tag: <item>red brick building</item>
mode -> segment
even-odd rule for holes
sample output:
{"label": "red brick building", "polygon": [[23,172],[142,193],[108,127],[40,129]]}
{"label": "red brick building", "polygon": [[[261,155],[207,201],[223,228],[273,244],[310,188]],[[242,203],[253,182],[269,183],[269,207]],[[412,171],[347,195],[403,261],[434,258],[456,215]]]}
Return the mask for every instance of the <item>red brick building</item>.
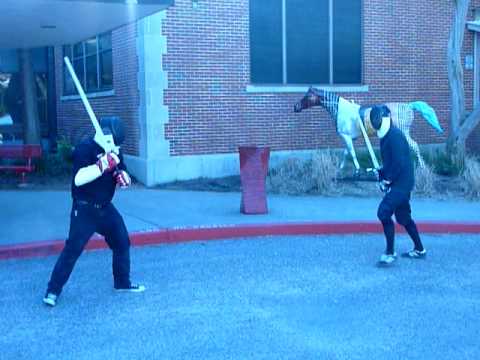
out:
{"label": "red brick building", "polygon": [[[176,0],[174,6],[147,18],[84,42],[55,48],[58,131],[75,142],[93,130],[80,101],[72,92],[63,71],[62,55],[72,56],[83,77],[94,110],[98,117],[116,115],[125,121],[128,131],[125,147],[127,165],[138,179],[149,185],[180,179],[238,174],[238,145],[271,146],[273,160],[288,154],[303,155],[320,148],[344,146],[335,132],[335,125],[324,109],[318,108],[295,114],[292,105],[301,98],[309,85],[325,87],[359,103],[426,101],[435,109],[443,127],[449,128],[450,95],[447,71],[447,43],[453,17],[453,1],[433,2],[429,0],[327,0],[318,2],[279,0]],[[477,44],[478,32],[466,29],[462,58],[468,111],[479,101],[480,70]],[[411,136],[421,144],[443,143],[446,135],[439,135],[417,115]],[[480,129],[469,140],[470,150],[480,152]],[[480,0],[474,0],[468,16],[473,22]]]}

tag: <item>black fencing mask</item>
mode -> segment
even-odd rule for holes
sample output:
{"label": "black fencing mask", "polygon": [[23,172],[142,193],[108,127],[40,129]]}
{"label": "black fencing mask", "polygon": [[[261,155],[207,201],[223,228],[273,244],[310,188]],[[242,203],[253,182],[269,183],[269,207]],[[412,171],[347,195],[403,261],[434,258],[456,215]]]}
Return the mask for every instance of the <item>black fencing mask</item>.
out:
{"label": "black fencing mask", "polygon": [[374,129],[379,130],[382,124],[382,121],[383,117],[389,117],[390,115],[390,111],[387,106],[383,105],[377,105],[372,107],[372,109],[370,113],[370,118],[372,126]]}
{"label": "black fencing mask", "polygon": [[116,145],[118,146],[122,144],[125,138],[125,133],[123,124],[122,120],[118,117],[104,117],[100,119],[100,126],[105,134],[111,134]]}

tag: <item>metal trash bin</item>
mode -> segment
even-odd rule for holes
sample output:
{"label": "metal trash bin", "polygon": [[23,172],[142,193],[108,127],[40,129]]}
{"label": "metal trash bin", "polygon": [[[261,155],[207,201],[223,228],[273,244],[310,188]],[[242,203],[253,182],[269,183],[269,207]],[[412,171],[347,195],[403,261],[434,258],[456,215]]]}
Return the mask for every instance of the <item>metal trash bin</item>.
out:
{"label": "metal trash bin", "polygon": [[270,151],[269,147],[244,146],[239,147],[240,165],[240,172],[242,192],[240,211],[245,214],[263,214],[268,213],[266,197],[266,178],[268,170],[268,166]]}

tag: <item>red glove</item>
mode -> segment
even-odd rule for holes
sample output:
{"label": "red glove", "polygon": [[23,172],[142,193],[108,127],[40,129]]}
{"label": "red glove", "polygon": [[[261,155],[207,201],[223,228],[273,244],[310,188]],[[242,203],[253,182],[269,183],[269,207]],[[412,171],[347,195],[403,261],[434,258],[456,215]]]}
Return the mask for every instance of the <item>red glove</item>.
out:
{"label": "red glove", "polygon": [[100,171],[102,174],[106,171],[113,171],[120,162],[120,160],[118,156],[114,153],[107,153],[100,157],[97,162],[97,166],[99,167]]}
{"label": "red glove", "polygon": [[117,184],[122,188],[126,188],[130,186],[131,184],[131,179],[127,172],[123,170],[118,170],[120,171],[115,171],[114,176]]}

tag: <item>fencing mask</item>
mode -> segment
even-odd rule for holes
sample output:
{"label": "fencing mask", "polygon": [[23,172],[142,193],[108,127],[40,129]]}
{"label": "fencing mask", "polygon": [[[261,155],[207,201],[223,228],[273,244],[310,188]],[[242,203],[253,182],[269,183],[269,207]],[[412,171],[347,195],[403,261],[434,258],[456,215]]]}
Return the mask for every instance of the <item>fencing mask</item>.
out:
{"label": "fencing mask", "polygon": [[391,121],[390,119],[391,113],[388,107],[384,105],[377,105],[372,108],[370,113],[370,117],[371,123],[373,128],[377,130],[377,134],[379,138],[383,138],[389,130]]}
{"label": "fencing mask", "polygon": [[100,119],[100,126],[105,134],[111,134],[116,145],[118,146],[122,144],[125,138],[125,133],[123,124],[122,120],[118,117],[104,117]]}

